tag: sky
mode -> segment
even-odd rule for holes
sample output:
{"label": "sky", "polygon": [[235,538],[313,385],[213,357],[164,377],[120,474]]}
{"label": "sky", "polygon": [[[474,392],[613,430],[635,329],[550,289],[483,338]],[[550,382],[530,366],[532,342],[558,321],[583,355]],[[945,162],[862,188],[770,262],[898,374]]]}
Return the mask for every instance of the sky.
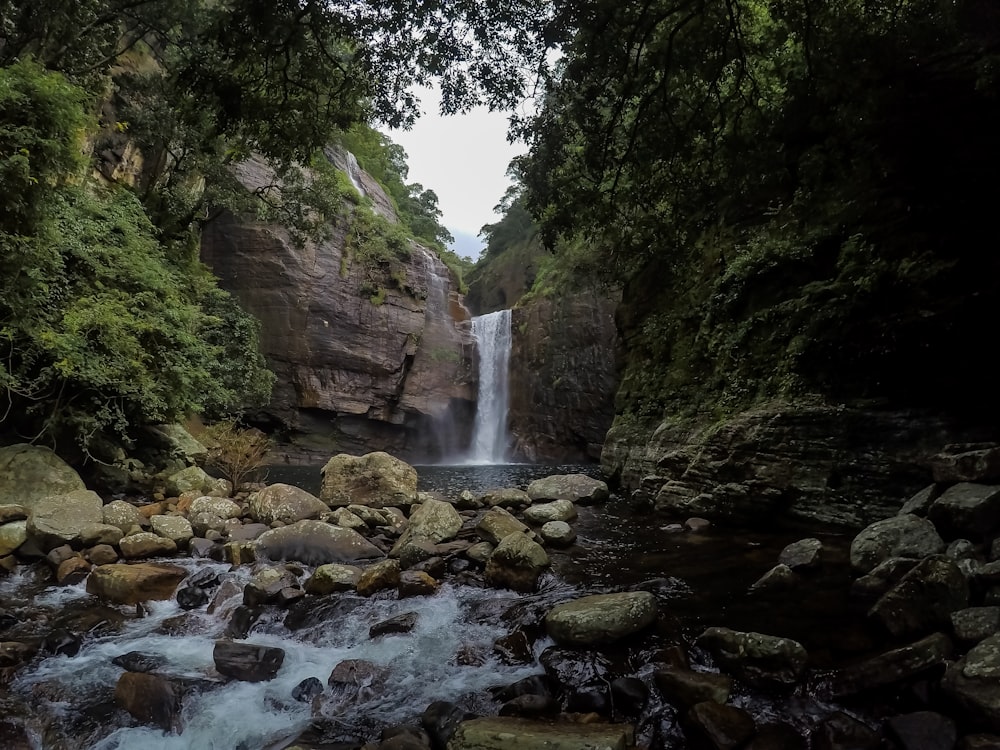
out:
{"label": "sky", "polygon": [[466,114],[443,117],[438,114],[438,94],[429,89],[420,95],[423,114],[410,131],[392,130],[386,134],[406,150],[409,169],[407,183],[419,183],[437,194],[443,216],[441,222],[454,235],[456,242],[450,247],[458,254],[476,259],[484,245],[477,236],[482,225],[495,222],[501,217],[492,210],[500,201],[511,182],[506,175],[507,167],[512,158],[526,150],[525,144],[510,144],[507,140],[507,115],[478,108]]}

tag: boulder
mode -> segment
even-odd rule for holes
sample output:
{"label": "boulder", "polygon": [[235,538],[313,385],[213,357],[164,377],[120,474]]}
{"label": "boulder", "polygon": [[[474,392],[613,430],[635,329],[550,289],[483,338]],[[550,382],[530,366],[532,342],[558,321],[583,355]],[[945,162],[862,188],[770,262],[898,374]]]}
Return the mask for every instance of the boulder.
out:
{"label": "boulder", "polygon": [[447,745],[448,750],[509,750],[514,747],[520,750],[625,750],[631,746],[632,729],[630,725],[593,723],[582,724],[569,722],[556,723],[515,717],[484,717],[464,721],[458,726]]}
{"label": "boulder", "polygon": [[657,605],[655,597],[647,591],[637,591],[587,596],[558,605],[548,612],[544,619],[547,632],[557,643],[569,646],[592,645],[617,641],[641,630],[653,623],[657,614]]}
{"label": "boulder", "polygon": [[964,537],[974,539],[982,539],[991,535],[1000,525],[1000,486],[963,482],[950,487],[932,503],[928,511],[928,517],[942,533],[950,537]]}
{"label": "boulder", "polygon": [[786,564],[780,563],[766,572],[749,587],[750,593],[758,593],[784,591],[795,587],[802,582],[802,578]]}
{"label": "boulder", "polygon": [[241,681],[254,682],[268,681],[275,677],[283,663],[285,654],[283,649],[248,643],[219,640],[215,642],[213,657],[217,671],[221,674]]}
{"label": "boulder", "polygon": [[308,565],[322,565],[328,563],[350,563],[355,561],[383,557],[383,552],[355,531],[315,520],[303,520],[290,525],[264,532],[253,543],[261,556],[273,560],[295,560]]}
{"label": "boulder", "polygon": [[495,545],[499,544],[506,536],[513,534],[523,534],[529,531],[528,527],[503,508],[493,508],[486,512],[476,527],[477,534],[485,541]]}
{"label": "boulder", "polygon": [[27,520],[29,516],[29,511],[25,506],[14,504],[0,504],[0,525],[14,522]]}
{"label": "boulder", "polygon": [[841,669],[834,675],[833,682],[834,694],[841,697],[853,695],[864,691],[906,681],[940,666],[952,656],[953,646],[948,637],[941,633],[935,633],[914,643],[894,649]]}
{"label": "boulder", "polygon": [[189,508],[189,516],[204,513],[219,517],[223,519],[231,519],[238,518],[242,515],[242,510],[239,504],[229,498],[217,497],[203,495],[194,499]]}
{"label": "boulder", "polygon": [[680,667],[670,666],[657,670],[654,674],[655,683],[665,699],[679,708],[686,709],[703,702],[708,701],[725,704],[728,700],[732,687],[732,679],[725,675],[714,673],[694,671]]}
{"label": "boulder", "polygon": [[691,707],[686,716],[686,731],[694,742],[719,750],[734,750],[742,745],[754,735],[756,728],[753,718],[745,711],[736,707],[711,701],[706,701]]}
{"label": "boulder", "polygon": [[318,498],[304,490],[292,485],[279,483],[270,485],[256,493],[251,494],[248,501],[251,515],[258,522],[269,525],[277,521],[287,525],[301,520],[318,518],[321,513],[328,511],[328,506]]}
{"label": "boulder", "polygon": [[103,523],[114,526],[126,534],[134,526],[142,526],[146,518],[139,512],[138,508],[130,503],[120,500],[115,500],[103,506],[102,513],[102,519]]}
{"label": "boulder", "polygon": [[851,565],[858,573],[868,573],[880,563],[892,557],[921,558],[942,552],[946,545],[932,522],[911,514],[903,514],[881,520],[871,524],[859,533],[852,542],[850,552]]}
{"label": "boulder", "polygon": [[582,474],[567,474],[563,475],[554,475],[533,481],[528,485],[527,492],[533,502],[564,500],[581,504],[594,504],[602,502],[609,497],[609,491],[606,483]]}
{"label": "boulder", "polygon": [[360,567],[331,563],[317,567],[312,576],[306,582],[305,587],[306,593],[322,595],[354,589],[363,572]]}
{"label": "boulder", "polygon": [[397,559],[386,559],[364,569],[356,585],[357,592],[363,596],[369,596],[379,591],[396,588],[400,580],[400,567]]}
{"label": "boulder", "polygon": [[78,547],[82,544],[80,537],[82,528],[103,523],[103,502],[97,494],[88,490],[77,490],[64,494],[35,499],[27,524],[27,534],[44,552],[67,543]]}
{"label": "boulder", "polygon": [[767,687],[791,686],[803,676],[808,660],[808,654],[802,645],[794,640],[753,632],[742,632],[720,627],[706,629],[697,640],[698,645],[710,651],[720,665],[751,684]]}
{"label": "boulder", "polygon": [[969,583],[954,561],[942,556],[936,555],[923,560],[882,596],[870,610],[869,615],[879,622],[888,632],[897,637],[920,636],[936,630],[946,629],[950,624],[951,613],[967,607],[969,602]]}
{"label": "boulder", "polygon": [[418,615],[414,612],[406,612],[375,624],[369,628],[369,638],[374,639],[384,635],[408,633],[414,629],[418,619]]}
{"label": "boulder", "polygon": [[139,559],[165,555],[173,555],[177,550],[177,544],[171,539],[149,532],[139,532],[122,538],[119,545],[123,557],[127,559]]}
{"label": "boulder", "polygon": [[114,564],[100,565],[92,570],[87,580],[86,591],[112,603],[123,604],[135,604],[151,600],[166,600],[172,598],[179,583],[187,576],[187,571],[178,566],[166,564],[139,563],[135,564]]}
{"label": "boulder", "polygon": [[120,676],[114,690],[114,699],[116,704],[141,723],[158,727],[167,732],[178,728],[181,705],[181,692],[177,687],[165,678],[153,674],[127,671]]}
{"label": "boulder", "polygon": [[208,495],[227,496],[231,493],[231,486],[228,481],[211,477],[204,470],[197,466],[190,466],[174,473],[166,478],[166,493],[172,497],[178,497],[187,492],[191,492]]}
{"label": "boulder", "polygon": [[969,651],[966,655],[948,667],[942,680],[941,687],[948,696],[964,708],[978,722],[984,723],[994,731],[1000,731],[1000,633],[983,640]]}
{"label": "boulder", "polygon": [[19,548],[28,538],[27,529],[27,521],[23,520],[18,520],[0,525],[0,557],[11,554]]}
{"label": "boulder", "polygon": [[571,501],[563,499],[551,502],[534,505],[525,509],[522,515],[528,522],[537,525],[542,525],[551,521],[569,521],[575,519],[578,515],[575,505]]}
{"label": "boulder", "polygon": [[900,750],[954,750],[958,737],[956,725],[952,719],[932,711],[919,711],[889,718],[886,724],[889,736],[896,740]]}
{"label": "boulder", "polygon": [[180,424],[162,424],[149,426],[144,429],[148,440],[155,444],[171,458],[177,459],[186,464],[193,464],[202,465],[208,457],[208,449]]}
{"label": "boulder", "polygon": [[33,508],[36,502],[45,498],[86,490],[84,483],[75,470],[48,448],[23,443],[0,447],[0,496],[5,504],[17,504],[29,509]]}
{"label": "boulder", "polygon": [[951,614],[952,629],[957,639],[964,642],[978,642],[1000,631],[1000,606],[967,607]]}
{"label": "boulder", "polygon": [[98,545],[110,545],[117,546],[124,535],[121,529],[116,526],[104,523],[86,525],[81,528],[79,538],[81,544],[85,547],[90,547]]}
{"label": "boulder", "polygon": [[181,516],[155,515],[150,518],[152,531],[159,536],[172,540],[179,547],[184,547],[194,535],[191,523],[185,518]]}
{"label": "boulder", "polygon": [[934,482],[945,483],[1000,481],[1000,446],[992,445],[959,444],[946,446],[945,450],[929,459]]}
{"label": "boulder", "polygon": [[357,530],[368,528],[368,524],[359,516],[354,513],[346,507],[339,507],[332,512],[328,512],[324,519],[331,523],[347,528]]}
{"label": "boulder", "polygon": [[576,540],[576,533],[569,524],[563,521],[549,521],[542,526],[539,533],[544,542],[557,547],[563,547],[571,545]]}
{"label": "boulder", "polygon": [[423,571],[413,570],[401,571],[397,585],[399,598],[406,598],[416,596],[426,596],[434,594],[440,586],[439,582],[427,573]]}
{"label": "boulder", "polygon": [[844,712],[837,711],[821,720],[810,734],[810,747],[814,750],[879,750],[882,746],[879,734],[866,724]]}
{"label": "boulder", "polygon": [[819,539],[807,538],[792,543],[786,546],[779,555],[778,562],[797,572],[815,569],[821,565],[824,548],[822,543]]}
{"label": "boulder", "polygon": [[243,604],[252,608],[276,602],[284,589],[297,587],[297,579],[288,569],[266,567],[257,570],[244,587],[243,594]]}
{"label": "boulder", "polygon": [[399,556],[403,547],[412,542],[422,541],[434,544],[454,538],[462,527],[463,521],[461,517],[452,505],[448,502],[432,499],[428,499],[416,508],[411,515],[409,524],[396,544],[390,552],[390,556]]}
{"label": "boulder", "polygon": [[898,512],[898,515],[909,514],[925,517],[934,501],[940,496],[942,489],[938,484],[931,484],[918,492],[905,502]]}
{"label": "boulder", "polygon": [[505,537],[495,548],[486,565],[485,578],[490,585],[504,587],[523,592],[535,591],[540,574],[549,566],[550,560],[542,547],[523,534],[513,533]]}
{"label": "boulder", "polygon": [[357,457],[346,454],[340,454],[330,459],[321,471],[322,477],[320,499],[330,507],[345,506],[353,504],[365,505],[378,508],[389,506],[407,506],[417,502],[417,472],[412,466],[384,452],[376,452]]}
{"label": "boulder", "polygon": [[532,500],[526,491],[515,488],[494,488],[486,491],[478,498],[480,504],[492,507],[500,507],[518,510],[526,508],[532,504]]}

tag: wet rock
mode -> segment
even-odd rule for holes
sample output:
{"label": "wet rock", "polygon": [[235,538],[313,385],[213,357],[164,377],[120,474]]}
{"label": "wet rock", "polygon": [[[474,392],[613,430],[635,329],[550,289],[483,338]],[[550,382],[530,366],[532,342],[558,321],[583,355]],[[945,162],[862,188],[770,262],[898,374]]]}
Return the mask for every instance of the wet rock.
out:
{"label": "wet rock", "polygon": [[25,506],[16,504],[0,504],[0,526],[14,522],[28,520],[29,512]]}
{"label": "wet rock", "polygon": [[931,556],[922,561],[877,601],[868,614],[894,636],[923,635],[949,626],[951,613],[968,606],[969,598],[968,582],[954,562],[942,556]]}
{"label": "wet rock", "polygon": [[152,531],[159,536],[172,540],[179,548],[183,548],[194,535],[191,523],[185,518],[180,516],[156,515],[150,519]]}
{"label": "wet rock", "polygon": [[512,533],[505,537],[497,546],[486,564],[485,577],[488,583],[493,586],[509,588],[521,592],[530,592],[536,590],[538,580],[542,573],[550,564],[550,560],[542,547],[523,534]]}
{"label": "wet rock", "polygon": [[880,746],[880,740],[878,734],[867,725],[847,714],[839,711],[827,717],[816,726],[810,736],[811,750],[878,750]]}
{"label": "wet rock", "polygon": [[505,702],[498,711],[498,716],[513,716],[530,718],[553,715],[559,712],[559,705],[551,695],[544,695],[524,694],[511,699]]}
{"label": "wet rock", "polygon": [[302,520],[284,527],[270,530],[260,535],[254,544],[263,557],[273,560],[294,560],[309,565],[322,565],[328,563],[347,563],[363,560],[383,557],[383,552],[355,531],[314,520]]}
{"label": "wet rock", "polygon": [[851,544],[850,561],[854,570],[860,573],[868,573],[880,563],[892,557],[921,558],[944,551],[945,544],[934,525],[929,521],[911,514],[903,514],[878,521],[868,526],[857,535]]}
{"label": "wet rock", "polygon": [[518,630],[512,633],[497,639],[494,643],[494,650],[500,658],[502,662],[509,665],[534,663],[534,656],[531,643],[523,630]]}
{"label": "wet rock", "polygon": [[84,552],[84,556],[95,566],[110,564],[118,560],[118,554],[112,546],[104,544],[99,544]]}
{"label": "wet rock", "polygon": [[482,540],[497,546],[503,539],[512,534],[524,534],[529,531],[528,527],[504,509],[500,508],[494,508],[486,512],[476,527],[476,531]]}
{"label": "wet rock", "polygon": [[971,643],[978,642],[1000,631],[1000,606],[986,606],[984,607],[972,607],[953,612],[951,616],[952,628],[956,638],[960,641]]}
{"label": "wet rock", "polygon": [[208,558],[212,556],[217,547],[216,543],[207,539],[199,538],[193,538],[189,543],[189,552],[193,558]]}
{"label": "wet rock", "polygon": [[56,573],[56,580],[59,585],[74,585],[84,580],[90,572],[91,566],[89,562],[81,556],[74,556],[62,562],[59,566]]}
{"label": "wet rock", "polygon": [[386,559],[367,568],[363,572],[356,585],[357,592],[363,596],[370,596],[379,591],[398,587],[400,579],[400,568],[399,561],[394,559]]}
{"label": "wet rock", "polygon": [[939,497],[942,491],[941,487],[936,484],[932,484],[921,490],[904,503],[898,514],[911,514],[923,517],[926,516],[932,503]]}
{"label": "wet rock", "polygon": [[154,672],[163,668],[167,663],[166,658],[160,655],[154,654],[149,654],[137,651],[131,651],[113,658],[112,663],[120,667],[128,672],[145,673]]}
{"label": "wet rock", "polygon": [[711,522],[707,519],[699,517],[691,517],[686,519],[683,525],[686,530],[694,532],[699,532],[707,530],[711,527]]}
{"label": "wet rock", "polygon": [[27,539],[27,524],[26,520],[14,520],[0,525],[0,556],[8,555],[16,551]]}
{"label": "wet rock", "polygon": [[711,652],[719,664],[751,684],[766,686],[789,686],[798,681],[804,673],[808,660],[808,654],[801,644],[793,640],[759,633],[734,631],[727,628],[714,627],[706,630],[699,636],[697,643]]}
{"label": "wet rock", "polygon": [[337,596],[327,597],[306,597],[295,602],[290,608],[284,619],[284,626],[292,631],[340,621],[352,612],[365,604],[366,600],[362,597],[344,593]]}
{"label": "wet rock", "polygon": [[283,649],[248,643],[239,643],[231,641],[216,641],[213,652],[213,657],[217,671],[221,674],[241,681],[256,682],[267,681],[273,679],[283,663],[285,654]]}
{"label": "wet rock", "polygon": [[544,620],[547,633],[558,643],[564,645],[592,645],[617,641],[641,630],[654,622],[657,614],[657,605],[655,597],[647,591],[636,591],[588,596],[558,605],[547,613]]}
{"label": "wet rock", "polygon": [[29,643],[17,641],[4,641],[0,643],[0,668],[18,668],[22,666],[32,659],[39,650],[41,644],[37,643]]}
{"label": "wet rock", "polygon": [[335,666],[330,675],[327,682],[339,699],[348,698],[355,699],[369,699],[383,692],[389,676],[388,670],[368,661],[359,659],[343,660]]}
{"label": "wet rock", "polygon": [[260,610],[255,609],[242,604],[240,604],[232,610],[224,633],[226,637],[236,639],[245,639],[249,634],[253,626],[260,617]]}
{"label": "wet rock", "polygon": [[289,484],[276,483],[250,495],[248,501],[251,517],[257,522],[270,525],[276,521],[289,524],[302,520],[319,518],[320,514],[329,510],[328,506],[318,498],[305,490]]}
{"label": "wet rock", "polygon": [[986,485],[964,482],[950,487],[934,501],[928,512],[928,517],[943,534],[953,537],[965,537],[975,539],[982,539],[991,535],[1000,525],[1000,486]]}
{"label": "wet rock", "polygon": [[364,520],[346,507],[340,507],[324,516],[322,520],[347,528],[356,530],[367,529],[368,525]]}
{"label": "wet rock", "polygon": [[911,558],[892,557],[880,563],[867,574],[858,578],[852,583],[850,591],[853,597],[864,600],[875,601],[895,585],[921,561]]}
{"label": "wet rock", "polygon": [[994,730],[1000,730],[1000,633],[986,638],[974,647],[964,656],[947,669],[941,684],[943,690],[977,720],[986,724]]}
{"label": "wet rock", "polygon": [[787,566],[795,571],[813,570],[821,565],[824,551],[824,547],[821,541],[815,538],[807,538],[792,543],[786,546],[779,555],[778,562]]}
{"label": "wet rock", "polygon": [[610,495],[607,484],[600,480],[594,479],[583,474],[566,474],[564,475],[554,475],[532,481],[528,486],[527,492],[533,502],[539,502],[559,500],[566,500],[583,505],[595,504],[607,500]]}
{"label": "wet rock", "polygon": [[448,744],[448,750],[509,750],[513,747],[524,750],[624,750],[630,746],[631,727],[623,724],[578,724],[567,722],[554,723],[513,717],[484,717],[461,722]]}
{"label": "wet rock", "polygon": [[309,703],[314,697],[323,693],[324,689],[323,683],[317,677],[308,677],[300,682],[292,691],[292,698],[298,702]]}
{"label": "wet rock", "polygon": [[480,542],[469,547],[465,553],[466,557],[471,561],[483,566],[487,563],[496,546],[488,542]]}
{"label": "wet rock", "polygon": [[969,482],[982,482],[1000,479],[1000,447],[993,445],[959,445],[947,446],[945,450],[930,459],[930,464],[935,482],[946,483]]}
{"label": "wet rock", "polygon": [[426,596],[434,594],[439,589],[440,583],[424,571],[412,570],[400,572],[398,587],[398,593],[400,598],[404,598],[416,596]]}
{"label": "wet rock", "polygon": [[432,559],[438,555],[438,550],[437,545],[429,541],[419,540],[406,542],[402,545],[398,544],[391,550],[390,555],[394,554],[399,557],[401,568],[410,568],[423,562]]}
{"label": "wet rock", "polygon": [[172,540],[150,532],[140,532],[122,538],[119,545],[123,557],[130,560],[172,555],[177,552],[177,544]]}
{"label": "wet rock", "polygon": [[411,542],[423,541],[435,544],[454,538],[462,527],[463,521],[461,517],[451,504],[443,501],[428,499],[412,512],[408,526],[391,552],[390,556],[398,557],[402,547]]}
{"label": "wet rock", "polygon": [[632,677],[624,677],[613,680],[611,684],[611,690],[612,702],[617,715],[630,717],[637,717],[644,711],[649,699],[649,690],[642,680]]}
{"label": "wet rock", "polygon": [[428,705],[421,715],[421,724],[428,734],[431,740],[432,746],[436,750],[444,750],[447,745],[450,750],[455,750],[449,744],[456,730],[466,717],[466,713],[456,704],[445,701],[435,701]]}
{"label": "wet rock", "polygon": [[393,727],[383,730],[378,750],[431,750],[431,740],[426,731],[417,727],[401,726],[403,727]]}
{"label": "wet rock", "polygon": [[958,735],[955,722],[951,719],[933,711],[919,711],[914,713],[893,717],[886,722],[888,733],[897,743],[900,750],[954,750]]}
{"label": "wet rock", "polygon": [[724,704],[728,701],[732,685],[732,679],[722,674],[694,671],[680,667],[669,666],[654,672],[654,681],[664,698],[674,705],[684,709],[690,708],[697,704],[708,701]]}
{"label": "wet rock", "polygon": [[369,630],[369,637],[373,639],[384,635],[409,633],[415,626],[419,616],[414,612],[408,612],[396,616],[371,626]]}
{"label": "wet rock", "polygon": [[578,712],[596,712],[606,716],[610,711],[610,684],[614,677],[611,665],[607,658],[598,653],[569,648],[551,647],[544,650],[538,659],[547,676],[556,687],[567,711]]}
{"label": "wet rock", "polygon": [[[244,523],[228,527],[228,536],[231,541],[255,541],[264,533],[268,531],[270,527],[263,524],[255,523]],[[231,519],[225,523],[231,524],[236,522]]]}
{"label": "wet rock", "polygon": [[553,688],[552,682],[546,674],[528,676],[501,688],[491,688],[494,698],[501,702],[507,702],[517,697],[526,695],[545,696],[551,696]]}
{"label": "wet rock", "polygon": [[360,567],[331,563],[318,567],[306,582],[305,589],[306,593],[322,595],[354,589],[363,572]]}
{"label": "wet rock", "polygon": [[569,524],[563,521],[549,521],[543,525],[539,531],[542,540],[551,545],[557,547],[566,547],[572,544],[576,539],[576,532],[571,528]]}
{"label": "wet rock", "polygon": [[297,586],[297,578],[288,569],[270,568],[264,568],[255,572],[243,590],[243,603],[247,606],[252,608],[276,602],[284,589]]}
{"label": "wet rock", "polygon": [[187,575],[187,570],[178,566],[166,564],[137,563],[135,564],[114,564],[98,566],[92,570],[86,584],[87,592],[98,596],[106,601],[121,604],[137,604],[141,602],[153,600],[166,600],[172,598],[178,585]]}
{"label": "wet rock", "polygon": [[500,507],[508,509],[520,510],[526,508],[531,505],[532,501],[527,492],[514,488],[494,488],[487,491],[480,495],[478,499],[481,504],[491,507]]}
{"label": "wet rock", "polygon": [[389,506],[406,506],[414,504],[417,499],[417,472],[412,466],[384,452],[373,452],[360,457],[340,454],[330,459],[321,471],[322,479],[320,499],[331,507],[344,506],[355,504],[379,508]]}
{"label": "wet rock", "polygon": [[752,737],[756,728],[753,718],[746,712],[738,708],[709,701],[694,705],[686,715],[687,722],[686,731],[695,742],[701,741],[718,750],[733,750]]}
{"label": "wet rock", "polygon": [[[258,548],[253,542],[228,542],[222,545],[222,559],[235,567],[250,564],[254,562],[258,559]],[[285,552],[284,548],[278,547],[280,551]]]}
{"label": "wet rock", "polygon": [[1000,737],[989,734],[972,734],[964,736],[959,744],[959,750],[1000,750]]}
{"label": "wet rock", "polygon": [[951,641],[943,633],[935,633],[914,643],[895,649],[890,650],[859,663],[843,668],[836,673],[833,682],[834,693],[840,697],[847,696],[911,679],[922,674],[942,667],[946,659],[950,658],[953,650]]}
{"label": "wet rock", "polygon": [[788,565],[778,564],[769,570],[749,587],[750,593],[761,593],[791,590],[803,582],[799,575],[792,570]]}
{"label": "wet rock", "polygon": [[125,672],[119,678],[114,691],[114,702],[141,723],[158,727],[168,732],[174,729],[178,729],[181,704],[180,690],[169,681],[156,675],[139,672]]}
{"label": "wet rock", "polygon": [[790,725],[783,723],[769,723],[758,727],[756,736],[745,746],[745,750],[807,750],[807,739],[801,735]]}
{"label": "wet rock", "polygon": [[44,653],[71,657],[78,654],[84,637],[82,633],[74,632],[62,627],[58,627],[49,632],[43,639],[40,646],[40,651]]}
{"label": "wet rock", "polygon": [[549,522],[556,521],[567,522],[575,519],[578,515],[575,505],[569,500],[564,499],[530,506],[521,514],[528,522],[537,525],[543,525]]}

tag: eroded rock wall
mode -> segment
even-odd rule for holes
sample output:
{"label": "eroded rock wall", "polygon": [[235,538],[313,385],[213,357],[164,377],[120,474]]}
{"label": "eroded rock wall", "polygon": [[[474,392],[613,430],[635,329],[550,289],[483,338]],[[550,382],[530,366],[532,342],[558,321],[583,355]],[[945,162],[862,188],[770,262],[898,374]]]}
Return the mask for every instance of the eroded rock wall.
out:
{"label": "eroded rock wall", "polygon": [[582,293],[557,299],[540,299],[513,310],[509,423],[516,457],[538,462],[595,462],[600,456],[605,434],[612,422],[620,347],[614,316],[619,294],[609,291],[605,294]]}
{"label": "eroded rock wall", "polygon": [[[277,428],[279,459],[297,462],[326,460],[332,453],[387,450],[411,460],[431,458],[463,440],[474,411],[474,346],[468,317],[443,263],[431,252],[416,245],[404,265],[405,283],[386,288],[383,300],[377,303],[361,290],[367,273],[363,263],[345,257],[346,225],[335,226],[331,239],[297,245],[283,227],[225,214],[206,228],[202,240],[202,259],[249,312],[261,320],[261,346],[276,379],[271,404],[258,417]],[[240,169],[240,178],[248,187],[271,179],[263,162],[250,161]],[[369,192],[378,186],[372,181],[364,183]]]}

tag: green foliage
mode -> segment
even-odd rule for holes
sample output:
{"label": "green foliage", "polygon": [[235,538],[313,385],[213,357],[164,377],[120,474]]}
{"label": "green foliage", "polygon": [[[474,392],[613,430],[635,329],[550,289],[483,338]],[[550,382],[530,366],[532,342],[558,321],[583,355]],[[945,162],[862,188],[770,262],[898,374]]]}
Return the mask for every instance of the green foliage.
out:
{"label": "green foliage", "polygon": [[384,302],[386,287],[393,287],[408,293],[417,293],[408,287],[404,263],[410,258],[412,240],[401,226],[390,222],[364,206],[358,206],[349,218],[350,224],[347,235],[341,272],[346,275],[352,263],[359,264],[363,275],[361,286],[362,293],[369,297],[372,304],[379,305]]}

